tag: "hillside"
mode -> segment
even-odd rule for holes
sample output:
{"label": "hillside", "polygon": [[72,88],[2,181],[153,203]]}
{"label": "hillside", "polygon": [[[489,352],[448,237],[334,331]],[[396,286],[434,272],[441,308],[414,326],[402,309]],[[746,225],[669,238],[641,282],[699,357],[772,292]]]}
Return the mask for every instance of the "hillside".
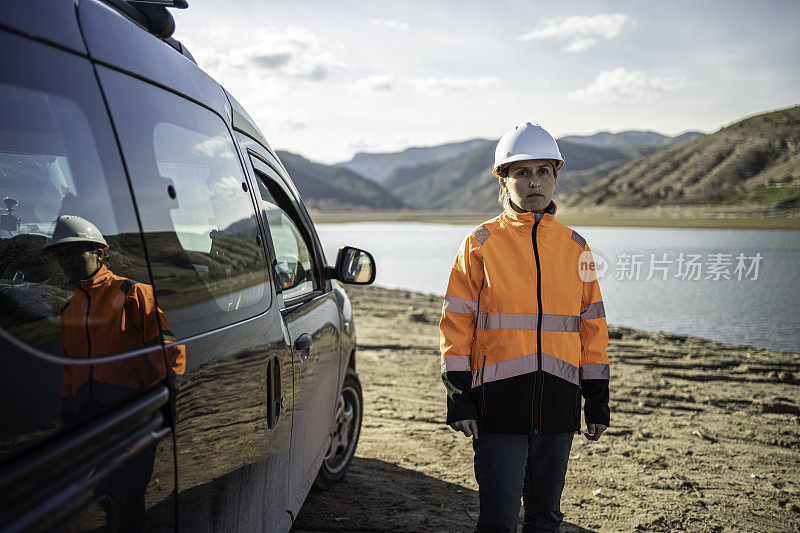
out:
{"label": "hillside", "polygon": [[305,204],[311,209],[403,209],[404,203],[383,187],[346,168],[315,163],[290,152],[278,151],[278,155],[296,186]]}
{"label": "hillside", "polygon": [[479,139],[470,140],[428,147],[411,147],[400,152],[390,153],[357,153],[351,161],[338,164],[372,180],[380,183],[396,169],[400,167],[406,167],[452,159],[468,152],[487,141]]}
{"label": "hillside", "polygon": [[607,131],[603,131],[592,135],[584,136],[575,135],[562,137],[559,142],[566,141],[595,146],[606,147],[647,146],[664,147],[690,140],[704,135],[703,133],[692,131],[688,131],[675,137],[670,137],[651,131],[625,131],[617,133],[611,133]]}
{"label": "hillside", "polygon": [[385,180],[384,185],[407,204],[415,208],[429,209],[484,210],[497,205],[496,200],[497,195],[496,182],[491,176],[491,160],[493,162],[495,141],[484,141],[481,145],[455,159],[443,162],[432,162],[411,167],[399,167]]}
{"label": "hillside", "polygon": [[568,198],[569,205],[588,206],[641,207],[679,205],[750,206],[754,211],[766,208],[781,210],[800,208],[800,105],[741,120],[714,133],[673,146],[650,156],[632,161],[612,171],[606,176],[580,189]]}
{"label": "hillside", "polygon": [[[410,206],[422,209],[442,209],[461,210],[465,209],[490,210],[497,208],[498,184],[491,174],[496,141],[483,141],[468,152],[448,161],[427,163],[410,167],[399,167],[383,181],[383,185]],[[654,153],[659,147],[645,146],[600,147],[559,140],[559,147],[567,163],[565,169],[559,176],[558,189],[560,194],[566,194],[596,179],[596,174],[585,173],[591,169],[615,168],[632,159]]]}

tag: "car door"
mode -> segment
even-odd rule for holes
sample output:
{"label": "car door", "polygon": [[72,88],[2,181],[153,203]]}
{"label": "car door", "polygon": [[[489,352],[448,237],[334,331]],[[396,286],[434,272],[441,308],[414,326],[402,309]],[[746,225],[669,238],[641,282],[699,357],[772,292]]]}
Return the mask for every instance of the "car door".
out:
{"label": "car door", "polygon": [[258,190],[257,197],[262,219],[268,228],[272,253],[272,270],[278,293],[278,303],[293,354],[294,368],[294,387],[293,424],[289,465],[289,507],[293,513],[298,510],[314,479],[327,450],[339,384],[341,315],[329,283],[323,276],[324,257],[297,207],[299,201],[278,172],[256,153],[251,153],[249,159]]}
{"label": "car door", "polygon": [[292,351],[287,346],[282,318],[265,255],[264,240],[240,157],[226,120],[212,110],[184,97],[102,66],[97,69],[122,148],[139,214],[158,304],[168,318],[173,339],[185,347],[186,361],[184,374],[176,380],[174,392],[179,529],[190,531],[274,530],[287,527],[287,489],[292,412],[281,407],[293,401]]}

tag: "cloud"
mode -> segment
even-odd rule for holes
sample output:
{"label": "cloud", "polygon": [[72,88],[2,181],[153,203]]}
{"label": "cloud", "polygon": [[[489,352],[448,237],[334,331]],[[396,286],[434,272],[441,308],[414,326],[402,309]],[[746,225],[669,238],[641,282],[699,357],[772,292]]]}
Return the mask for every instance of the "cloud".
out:
{"label": "cloud", "polygon": [[291,69],[287,69],[286,74],[288,75],[315,81],[321,81],[327,78],[330,72],[330,65],[317,64],[315,65],[309,65],[306,67]]}
{"label": "cloud", "polygon": [[357,92],[365,93],[382,92],[389,92],[393,90],[396,82],[395,77],[389,74],[385,74],[383,75],[376,75],[358,80],[354,83],[354,87]]}
{"label": "cloud", "polygon": [[430,77],[418,78],[408,77],[398,79],[389,74],[371,76],[358,80],[353,85],[354,90],[361,93],[372,93],[389,92],[399,89],[406,89],[416,93],[427,94],[448,94],[487,89],[500,86],[504,83],[501,79],[493,77],[479,77],[475,78],[455,77]]}
{"label": "cloud", "polygon": [[686,80],[680,77],[670,76],[664,77],[648,76],[641,70],[628,71],[622,67],[607,71],[602,71],[598,74],[593,82],[584,88],[569,92],[567,96],[569,99],[588,103],[615,102],[623,101],[627,102],[650,101],[657,100],[664,93],[677,90],[686,86]]}
{"label": "cloud", "polygon": [[402,33],[406,33],[410,30],[410,25],[395,19],[370,19],[370,24],[383,26],[400,31]]}
{"label": "cloud", "polygon": [[292,56],[290,53],[279,53],[277,54],[266,54],[253,57],[252,60],[255,64],[267,69],[276,69],[286,64],[291,60]]}
{"label": "cloud", "polygon": [[278,104],[274,103],[266,103],[260,107],[253,107],[254,111],[253,118],[260,127],[266,138],[271,141],[276,140],[280,141],[289,138],[293,134],[297,134],[308,129],[313,122],[309,117],[307,110],[298,108],[294,106],[290,107],[284,104]]}
{"label": "cloud", "polygon": [[218,137],[209,138],[197,143],[193,147],[193,152],[209,157],[227,159],[233,159],[236,157],[235,153],[231,150],[226,138],[222,136],[216,136]]}
{"label": "cloud", "polygon": [[[203,33],[204,41],[199,48],[190,47],[201,66],[215,72],[222,72],[230,76],[223,76],[241,78],[244,70],[247,76],[257,80],[282,79],[293,79],[316,82],[325,80],[333,70],[345,67],[344,62],[334,53],[339,47],[334,43],[330,43],[323,37],[306,28],[296,26],[266,27],[251,29],[234,28],[229,26],[219,26],[205,29]],[[239,71],[234,76],[233,71]]]}
{"label": "cloud", "polygon": [[241,182],[237,177],[229,176],[223,176],[212,184],[212,193],[214,198],[223,201],[227,201],[235,198],[241,194]]}
{"label": "cloud", "polygon": [[[345,66],[331,51],[325,39],[305,28],[292,26],[281,28],[262,28],[256,31],[255,44],[239,50],[249,65],[261,68],[283,77],[296,78],[312,81],[325,80],[333,69]],[[269,50],[269,54],[264,54],[263,50]]]}
{"label": "cloud", "polygon": [[590,38],[581,38],[573,41],[562,49],[563,51],[575,53],[584,51],[596,46],[598,40]]}
{"label": "cloud", "polygon": [[295,119],[290,119],[286,120],[280,121],[276,124],[276,128],[280,131],[297,131],[306,129],[307,125],[306,121]]}
{"label": "cloud", "polygon": [[592,16],[582,16],[560,17],[545,19],[541,25],[519,36],[518,40],[522,41],[556,39],[566,43],[562,50],[573,53],[585,51],[596,46],[601,39],[610,40],[618,36],[626,27],[635,25],[635,21],[626,14],[601,14]]}
{"label": "cloud", "polygon": [[405,81],[415,92],[429,94],[427,93],[439,94],[463,92],[476,89],[486,89],[496,87],[502,85],[503,81],[499,78],[491,77],[466,78],[460,77],[429,77],[427,78],[412,78]]}

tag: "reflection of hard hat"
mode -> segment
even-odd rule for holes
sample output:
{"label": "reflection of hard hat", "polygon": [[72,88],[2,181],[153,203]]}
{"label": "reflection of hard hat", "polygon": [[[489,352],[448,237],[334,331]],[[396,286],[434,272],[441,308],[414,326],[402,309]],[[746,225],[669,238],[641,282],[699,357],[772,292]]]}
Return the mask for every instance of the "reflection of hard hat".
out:
{"label": "reflection of hard hat", "polygon": [[44,248],[50,247],[61,244],[81,242],[88,242],[100,244],[102,248],[108,248],[108,245],[102,234],[95,225],[83,218],[71,215],[62,215],[57,219],[52,237],[48,238]]}
{"label": "reflection of hard hat", "polygon": [[541,159],[552,159],[556,171],[561,170],[564,162],[555,139],[544,129],[540,126],[528,122],[517,125],[501,138],[496,147],[493,174],[501,178],[500,169],[505,166],[518,161]]}

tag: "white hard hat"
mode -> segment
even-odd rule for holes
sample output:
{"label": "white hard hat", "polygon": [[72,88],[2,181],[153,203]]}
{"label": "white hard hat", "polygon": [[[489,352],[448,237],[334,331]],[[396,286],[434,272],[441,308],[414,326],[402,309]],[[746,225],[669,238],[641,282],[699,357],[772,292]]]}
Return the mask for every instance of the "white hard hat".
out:
{"label": "white hard hat", "polygon": [[539,159],[554,160],[555,170],[559,172],[565,163],[555,140],[545,129],[540,126],[525,122],[517,125],[506,133],[498,142],[495,153],[495,160],[493,172],[495,176],[500,177],[498,171],[502,166],[519,161]]}
{"label": "white hard hat", "polygon": [[57,219],[52,237],[48,238],[44,247],[45,248],[61,244],[79,242],[89,242],[99,244],[108,249],[108,245],[102,234],[94,224],[81,217],[70,215],[62,215]]}

